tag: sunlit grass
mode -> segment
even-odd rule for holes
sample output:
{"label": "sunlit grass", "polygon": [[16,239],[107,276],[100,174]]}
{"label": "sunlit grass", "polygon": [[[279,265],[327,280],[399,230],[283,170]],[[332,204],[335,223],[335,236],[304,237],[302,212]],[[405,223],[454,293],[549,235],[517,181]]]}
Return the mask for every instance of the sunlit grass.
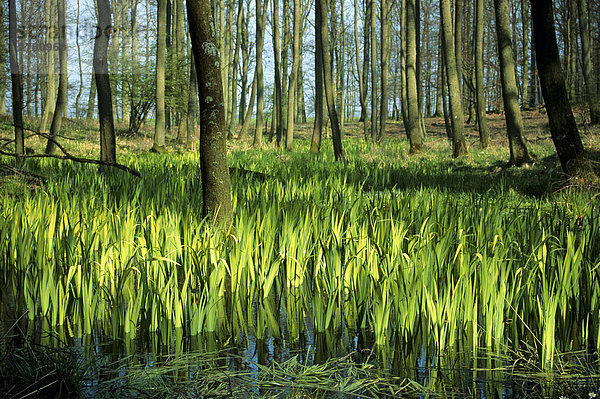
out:
{"label": "sunlit grass", "polygon": [[[47,160],[27,161],[28,170],[50,177],[42,190],[19,189],[19,195],[0,195],[0,268],[1,302],[11,304],[16,317],[26,311],[31,320],[43,319],[51,328],[63,327],[72,337],[100,334],[116,338],[158,333],[166,341],[179,331],[191,336],[214,332],[226,340],[252,334],[259,339],[269,335],[295,342],[310,325],[314,332],[363,328],[371,329],[379,346],[408,341],[424,333],[440,354],[464,344],[473,349],[486,348],[500,352],[529,343],[538,350],[540,368],[553,368],[556,354],[571,348],[600,348],[600,226],[597,197],[586,191],[552,191],[558,172],[551,158],[525,169],[504,169],[496,163],[505,158],[502,150],[471,151],[471,155],[455,162],[449,158],[450,149],[442,146],[419,157],[407,157],[407,142],[391,139],[381,148],[355,140],[345,140],[349,163],[335,163],[327,141],[320,156],[307,154],[308,141],[297,140],[297,153],[280,156],[280,149],[232,151],[234,219],[233,229],[228,235],[204,222],[201,216],[201,183],[197,154],[121,154],[122,162],[141,171],[140,180],[116,170],[99,174],[97,168]],[[551,155],[548,143],[534,147],[539,157]],[[225,295],[226,279],[231,278],[231,296]]]}

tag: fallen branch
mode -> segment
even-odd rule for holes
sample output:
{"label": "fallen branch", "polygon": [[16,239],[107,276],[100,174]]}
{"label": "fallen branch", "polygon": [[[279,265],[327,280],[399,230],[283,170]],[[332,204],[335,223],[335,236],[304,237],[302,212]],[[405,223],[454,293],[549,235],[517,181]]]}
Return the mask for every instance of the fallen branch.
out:
{"label": "fallen branch", "polygon": [[35,133],[30,136],[40,136],[53,142],[64,155],[44,154],[35,154],[23,155],[7,152],[2,150],[2,147],[15,140],[12,140],[0,147],[0,155],[11,156],[19,159],[38,158],[50,158],[62,160],[68,160],[74,162],[86,164],[93,164],[103,166],[112,167],[129,173],[136,177],[141,178],[140,172],[134,169],[121,164],[86,158],[76,157],[67,152],[65,148],[53,138],[49,135],[41,132],[37,132],[30,129],[24,129]]}

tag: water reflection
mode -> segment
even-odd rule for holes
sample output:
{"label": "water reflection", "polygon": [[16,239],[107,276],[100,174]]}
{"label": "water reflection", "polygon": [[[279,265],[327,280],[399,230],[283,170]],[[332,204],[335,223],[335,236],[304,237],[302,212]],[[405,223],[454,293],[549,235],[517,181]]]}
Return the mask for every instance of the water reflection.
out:
{"label": "water reflection", "polygon": [[[106,395],[111,396],[130,395],[137,389],[150,389],[154,392],[170,392],[179,389],[202,396],[210,392],[241,397],[283,395],[292,394],[296,380],[293,374],[303,372],[301,368],[325,364],[336,368],[341,381],[355,376],[358,383],[363,373],[344,369],[348,364],[365,365],[387,384],[410,397],[462,397],[485,398],[530,397],[589,397],[588,393],[599,393],[592,376],[598,374],[596,358],[584,352],[563,358],[573,364],[585,365],[567,380],[569,369],[563,364],[563,375],[555,376],[527,367],[524,360],[516,361],[513,355],[494,353],[474,353],[468,336],[457,345],[455,350],[438,353],[428,331],[424,329],[410,337],[391,337],[389,346],[377,348],[372,330],[335,327],[316,333],[309,317],[291,324],[300,328],[290,332],[275,303],[267,299],[259,304],[266,319],[258,318],[255,327],[239,329],[235,339],[225,339],[216,332],[190,337],[179,329],[140,333],[133,339],[108,340],[100,336],[84,336],[74,339],[66,328],[52,330],[43,321],[33,323],[25,318],[0,317],[0,350],[4,360],[7,354],[28,346],[44,348],[67,348],[85,370],[82,391],[84,396]],[[283,380],[274,384],[268,381],[278,369]],[[0,394],[8,390],[4,377],[0,386]]]}

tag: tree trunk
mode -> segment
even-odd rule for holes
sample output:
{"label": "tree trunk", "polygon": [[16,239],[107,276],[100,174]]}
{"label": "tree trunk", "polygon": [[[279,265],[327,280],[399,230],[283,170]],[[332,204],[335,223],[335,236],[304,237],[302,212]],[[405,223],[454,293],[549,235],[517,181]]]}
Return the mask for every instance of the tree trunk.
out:
{"label": "tree trunk", "polygon": [[276,130],[276,138],[277,146],[281,146],[282,136],[283,114],[283,109],[282,105],[283,101],[282,84],[282,69],[281,60],[280,41],[279,18],[279,0],[272,0],[273,2],[272,14],[273,44],[275,74],[275,85],[274,108],[276,116],[274,122],[276,125],[275,132]]}
{"label": "tree trunk", "polygon": [[529,2],[526,0],[521,0],[521,15],[523,35],[522,44],[523,42],[522,51],[522,76],[521,101],[523,108],[527,108],[529,99],[529,84],[528,86],[529,73],[530,31],[530,17]]}
{"label": "tree trunk", "polygon": [[113,110],[111,90],[108,65],[108,47],[112,30],[110,5],[107,0],[97,0],[97,7],[98,29],[95,40],[94,47],[94,56],[93,65],[98,97],[98,114],[100,129],[100,137],[101,161],[116,163],[116,143],[114,127]]}
{"label": "tree trunk", "polygon": [[445,64],[447,69],[448,79],[450,106],[450,112],[453,137],[453,157],[458,157],[467,153],[467,144],[464,129],[464,118],[457,66],[452,31],[452,15],[450,7],[450,0],[441,0],[441,13],[443,41],[442,45],[445,57]]}
{"label": "tree trunk", "polygon": [[485,96],[484,75],[484,59],[483,55],[484,35],[484,0],[476,0],[475,31],[475,79],[476,101],[476,108],[477,124],[479,132],[481,149],[489,147],[489,133],[487,123]]}
{"label": "tree trunk", "polygon": [[201,124],[200,143],[203,207],[203,214],[212,221],[229,225],[232,219],[232,210],[230,180],[227,159],[225,114],[224,110],[222,80],[219,68],[219,52],[211,25],[211,10],[209,0],[187,1],[189,27],[197,74]]}
{"label": "tree trunk", "polygon": [[167,18],[167,0],[158,0],[158,19],[156,67],[156,104],[155,121],[154,142],[151,150],[157,152],[161,153],[166,151],[166,116],[165,93],[166,52]]}
{"label": "tree trunk", "polygon": [[189,81],[188,97],[187,132],[186,145],[188,149],[193,150],[196,146],[195,142],[196,136],[195,124],[198,105],[197,82],[195,66],[193,55],[190,54],[190,65],[189,74],[190,72]]}
{"label": "tree trunk", "polygon": [[423,144],[423,140],[419,118],[419,111],[416,68],[416,60],[417,56],[416,45],[416,25],[415,0],[406,0],[406,33],[405,37],[406,43],[406,70],[407,92],[407,124],[406,128],[410,143],[410,153],[418,153],[422,151]]}
{"label": "tree trunk", "polygon": [[[6,71],[7,52],[6,41],[6,34],[4,21],[0,27],[0,71]],[[6,103],[7,81],[5,73],[0,73],[0,115],[6,115]],[[4,1],[0,2],[0,20],[5,21]]]}
{"label": "tree trunk", "polygon": [[[311,143],[310,152],[313,153],[319,153],[320,151],[323,127],[324,84],[323,55],[322,56],[323,48],[321,34],[321,22],[322,18],[320,14],[321,10],[319,2],[315,7],[315,100],[314,111],[315,117]],[[355,35],[357,35],[357,31],[355,27]],[[357,44],[357,55],[358,53],[358,42]],[[359,77],[360,75],[360,65],[359,67]],[[358,80],[362,80],[360,76]],[[360,87],[362,88],[362,83]]]}
{"label": "tree trunk", "polygon": [[465,103],[462,101],[463,91],[463,59],[462,50],[463,42],[462,35],[463,37],[462,31],[464,8],[464,0],[455,0],[454,21],[455,19],[454,30],[455,51],[456,61],[456,65],[458,76],[459,90],[461,98],[461,103]]}
{"label": "tree trunk", "polygon": [[494,0],[494,6],[495,10],[497,39],[501,78],[503,101],[505,112],[510,152],[510,159],[509,164],[519,166],[530,161],[530,157],[523,136],[523,125],[516,82],[515,67],[513,56],[509,12],[509,0]]}
{"label": "tree trunk", "polygon": [[342,135],[335,105],[335,97],[333,91],[333,81],[329,48],[329,32],[327,20],[328,13],[327,0],[317,0],[317,5],[320,9],[319,15],[320,17],[319,27],[322,46],[322,60],[324,80],[324,88],[328,111],[332,130],[334,154],[336,160],[344,161],[345,157],[343,151],[341,139]]}
{"label": "tree trunk", "polygon": [[586,101],[588,102],[590,109],[590,121],[592,125],[599,124],[600,122],[600,100],[595,90],[590,38],[589,29],[588,17],[587,0],[578,0],[579,19],[580,29],[579,28],[582,51],[582,61],[583,71],[586,93]]}
{"label": "tree trunk", "polygon": [[[46,96],[39,127],[39,131],[43,133],[47,133],[47,126],[49,121],[55,110],[57,93],[56,82],[54,51],[47,51],[43,55],[46,59],[47,68],[46,83]],[[54,49],[56,34],[55,27],[56,25],[54,20],[56,0],[47,0],[45,7],[46,36],[45,41],[47,46],[52,46]]]}
{"label": "tree trunk", "polygon": [[86,118],[89,120],[93,119],[95,106],[96,92],[96,83],[92,70],[92,75],[91,79],[90,88],[87,107]]}
{"label": "tree trunk", "polygon": [[242,36],[243,12],[243,0],[238,0],[238,9],[236,21],[236,36],[233,57],[232,71],[231,104],[230,109],[231,109],[229,121],[228,134],[228,138],[233,138],[236,131],[238,121],[237,102],[237,76],[240,63],[239,56]]}
{"label": "tree trunk", "polygon": [[575,177],[586,169],[584,149],[568,98],[564,76],[561,66],[554,25],[554,14],[552,0],[531,0],[532,17],[537,69],[538,68],[542,92],[548,115],[551,134],[564,173],[571,177]]}
{"label": "tree trunk", "polygon": [[377,85],[377,45],[376,22],[377,24],[376,0],[370,0],[370,31],[371,41],[370,45],[371,55],[371,108],[371,139],[375,142],[377,139],[377,93],[376,89]]}
{"label": "tree trunk", "polygon": [[263,59],[264,37],[268,0],[256,0],[256,10],[257,14],[256,19],[256,62],[257,74],[256,72],[257,86],[256,125],[253,143],[253,147],[258,148],[262,146],[263,129],[264,91],[263,66]]}
{"label": "tree trunk", "polygon": [[385,133],[388,115],[389,80],[390,42],[390,35],[391,15],[389,1],[391,0],[381,0],[380,6],[381,14],[381,86],[381,96],[380,115],[378,141],[380,141],[385,138]]}
{"label": "tree trunk", "polygon": [[66,30],[66,0],[57,0],[57,12],[59,24],[58,29],[59,75],[59,85],[54,114],[52,120],[49,136],[45,150],[45,154],[55,154],[57,146],[56,143],[57,138],[60,133],[63,115],[68,105],[67,90],[68,81],[67,74],[67,53]]}
{"label": "tree trunk", "polygon": [[18,43],[17,20],[16,0],[9,0],[9,52],[12,88],[12,105],[15,140],[15,153],[18,155],[25,155],[25,151],[22,113],[23,111],[23,90],[21,78],[22,76],[20,68],[18,52]]}
{"label": "tree trunk", "polygon": [[286,151],[293,151],[293,146],[295,102],[297,83],[300,55],[300,27],[301,21],[300,4],[300,0],[294,0],[293,21],[293,46],[292,50],[293,56],[292,63],[292,67],[289,79],[288,94],[287,119],[286,138]]}
{"label": "tree trunk", "polygon": [[357,70],[357,74],[359,86],[359,98],[361,109],[361,121],[364,121],[364,118],[367,113],[367,93],[365,87],[365,82],[363,74],[363,66],[361,66],[360,55],[360,47],[358,27],[358,4],[357,0],[354,0],[354,36],[356,52],[355,57]]}

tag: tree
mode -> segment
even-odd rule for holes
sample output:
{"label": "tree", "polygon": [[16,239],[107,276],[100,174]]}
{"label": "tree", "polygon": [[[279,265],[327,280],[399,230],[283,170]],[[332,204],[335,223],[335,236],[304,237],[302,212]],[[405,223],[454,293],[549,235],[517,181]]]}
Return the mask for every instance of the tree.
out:
{"label": "tree", "polygon": [[[476,0],[475,31],[475,79],[476,101],[476,108],[477,122],[480,138],[481,149],[489,146],[489,133],[487,123],[485,100],[484,71],[483,44],[484,46],[484,0]],[[526,76],[524,80],[528,80]]]}
{"label": "tree", "polygon": [[[310,150],[311,153],[319,153],[321,145],[323,126],[324,99],[323,54],[322,56],[323,49],[321,35],[321,8],[318,2],[315,7],[315,98],[314,113],[315,115],[313,131]],[[362,89],[362,81],[360,86]],[[361,102],[362,100],[362,92],[361,94]],[[357,32],[355,28],[355,35]]]}
{"label": "tree", "polygon": [[506,115],[507,133],[509,141],[510,153],[510,159],[509,164],[519,166],[530,161],[530,157],[523,136],[523,125],[518,96],[514,62],[509,13],[509,0],[494,0],[494,5],[496,20],[496,26],[498,53],[500,64],[501,81],[504,107]]}
{"label": "tree", "polygon": [[287,119],[286,138],[286,150],[291,151],[293,150],[294,120],[295,119],[294,115],[296,91],[300,58],[300,27],[301,23],[300,0],[294,0],[293,19],[293,32],[292,63],[292,67],[289,79],[288,94]]}
{"label": "tree", "polygon": [[442,43],[444,54],[445,62],[448,78],[450,114],[453,136],[453,157],[458,157],[467,153],[467,145],[464,130],[464,118],[458,73],[457,68],[452,31],[452,15],[450,5],[450,0],[441,0]]}
{"label": "tree", "polygon": [[584,149],[570,104],[566,88],[564,74],[561,67],[554,22],[554,13],[552,0],[531,0],[531,7],[536,58],[542,93],[545,103],[548,116],[551,135],[564,173],[570,177],[575,177],[586,169]]}
{"label": "tree", "polygon": [[274,113],[276,116],[273,122],[277,126],[275,127],[277,146],[281,145],[282,136],[283,114],[283,105],[282,71],[281,52],[280,48],[279,9],[279,0],[272,0],[272,34],[274,58],[274,75],[275,85],[274,108]]}
{"label": "tree", "polygon": [[226,151],[226,126],[221,75],[219,68],[219,52],[214,32],[211,26],[211,14],[210,0],[191,0],[186,2],[187,6],[189,27],[195,64],[197,73],[198,89],[200,108],[200,144],[203,208],[203,214],[216,223],[230,224],[232,219],[232,210],[230,180]]}
{"label": "tree", "polygon": [[156,102],[155,123],[154,142],[151,150],[157,152],[163,152],[166,150],[165,145],[166,127],[165,116],[166,112],[165,99],[165,78],[166,62],[167,10],[167,0],[158,0],[158,19],[156,67]]}
{"label": "tree", "polygon": [[256,70],[256,77],[257,81],[256,88],[256,125],[253,143],[253,147],[262,147],[263,125],[264,93],[263,64],[263,59],[264,37],[267,13],[268,0],[256,0]]}
{"label": "tree", "polygon": [[406,33],[405,37],[406,43],[406,71],[407,93],[407,109],[406,128],[410,143],[410,153],[418,153],[422,151],[423,141],[423,137],[419,120],[419,109],[417,83],[416,68],[417,54],[416,23],[415,0],[406,0]]}
{"label": "tree", "polygon": [[25,154],[23,123],[22,110],[23,112],[23,90],[19,60],[18,48],[17,21],[16,0],[9,0],[9,53],[11,74],[12,92],[12,106],[15,140],[15,152],[18,156]]}
{"label": "tree", "polygon": [[577,0],[579,15],[580,35],[582,51],[582,66],[586,92],[586,99],[590,108],[590,121],[592,125],[599,124],[600,122],[600,99],[599,99],[594,86],[594,79],[592,59],[588,17],[587,0]]}
{"label": "tree", "polygon": [[320,21],[316,21],[320,29],[320,38],[322,45],[322,49],[321,53],[323,69],[324,85],[325,95],[332,129],[333,143],[335,159],[343,161],[345,159],[342,146],[341,137],[342,135],[338,116],[335,104],[335,100],[333,90],[333,80],[332,76],[330,55],[329,48],[329,31],[327,21],[327,0],[317,0],[317,5],[320,9],[319,11]]}
{"label": "tree", "polygon": [[115,136],[112,97],[108,65],[108,47],[112,30],[111,19],[111,9],[108,0],[97,0],[97,10],[98,26],[94,46],[94,57],[93,66],[98,98],[98,114],[100,129],[100,135],[101,161],[112,163],[116,163],[116,143]]}
{"label": "tree", "polygon": [[391,49],[390,46],[390,34],[391,16],[389,0],[381,0],[380,6],[381,16],[381,44],[380,48],[381,54],[381,89],[380,124],[378,136],[379,140],[384,139],[388,113],[389,82],[390,58]]}
{"label": "tree", "polygon": [[51,124],[49,136],[45,151],[46,154],[54,154],[56,151],[56,141],[61,129],[63,114],[68,105],[67,92],[68,81],[67,72],[68,67],[67,62],[66,24],[66,0],[57,0],[57,10],[59,25],[58,43],[59,61],[59,88]]}

